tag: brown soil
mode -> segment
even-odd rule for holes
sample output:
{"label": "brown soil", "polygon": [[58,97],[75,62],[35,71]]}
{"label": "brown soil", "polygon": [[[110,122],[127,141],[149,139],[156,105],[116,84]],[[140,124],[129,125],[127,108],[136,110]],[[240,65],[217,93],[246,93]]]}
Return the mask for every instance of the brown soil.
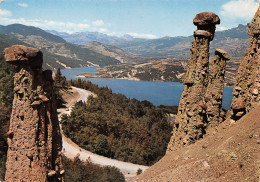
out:
{"label": "brown soil", "polygon": [[251,111],[235,123],[231,123],[230,120],[227,120],[216,128],[211,128],[207,131],[207,135],[202,139],[194,144],[183,148],[177,151],[169,152],[157,163],[148,169],[142,174],[132,179],[131,181],[156,181],[160,182],[191,181],[189,182],[198,181],[260,181],[260,104],[255,109]]}

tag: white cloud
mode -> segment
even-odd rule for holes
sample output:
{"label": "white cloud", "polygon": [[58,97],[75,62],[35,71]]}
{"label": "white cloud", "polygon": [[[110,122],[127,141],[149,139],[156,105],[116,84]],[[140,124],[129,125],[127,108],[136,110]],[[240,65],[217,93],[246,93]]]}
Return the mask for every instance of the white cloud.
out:
{"label": "white cloud", "polygon": [[104,24],[103,20],[97,20],[91,23],[93,24],[93,25],[98,27],[104,25]]}
{"label": "white cloud", "polygon": [[99,28],[98,31],[102,33],[108,33],[110,31],[105,28]]}
{"label": "white cloud", "polygon": [[28,7],[28,4],[24,3],[18,3],[18,6],[23,7]]}
{"label": "white cloud", "polygon": [[256,11],[258,6],[257,0],[232,0],[222,6],[221,8],[220,15],[231,19],[235,19],[240,18],[238,19],[248,20],[252,19],[252,18]]}
{"label": "white cloud", "polygon": [[136,38],[142,38],[153,39],[158,38],[158,37],[152,34],[140,34],[132,32],[131,33],[127,33],[127,34],[132,36]]}
{"label": "white cloud", "polygon": [[[90,24],[84,23],[80,23],[66,22],[49,20],[39,19],[31,19],[19,18],[15,18],[4,16],[0,16],[0,18],[1,25],[5,25],[16,24],[16,23],[25,25],[30,26],[38,27],[44,30],[55,30],[61,32],[65,32],[71,34],[77,32],[87,32],[85,31],[94,32],[98,32],[106,34],[110,36],[119,36],[122,34],[126,34],[124,33],[118,33],[110,31],[107,27],[100,27],[94,26],[92,21]],[[127,33],[130,35],[134,37],[152,39],[157,38],[157,36],[150,34],[149,34]],[[2,10],[0,8],[0,15],[1,15]],[[8,14],[11,15],[11,12]],[[7,14],[9,13],[5,13],[5,15]]]}
{"label": "white cloud", "polygon": [[9,17],[7,16],[12,16],[12,12],[8,10],[2,9],[0,9],[0,17],[2,16]]}
{"label": "white cloud", "polygon": [[79,23],[81,24],[77,24],[75,25],[79,27],[79,29],[83,30],[86,29],[87,29],[91,26],[89,24],[85,24]]}
{"label": "white cloud", "polygon": [[106,34],[110,36],[117,36],[117,33],[115,32],[107,32]]}
{"label": "white cloud", "polygon": [[217,26],[216,30],[217,28],[217,31],[223,31],[229,29],[227,27],[223,26]]}
{"label": "white cloud", "polygon": [[87,31],[87,29],[91,28],[90,25],[86,24],[79,23],[65,22],[56,21],[39,19],[30,19],[30,20],[22,18],[15,19],[11,18],[4,17],[0,17],[0,21],[2,25],[7,25],[17,23],[29,26],[33,26],[41,28],[47,30],[56,30],[58,31],[71,33],[76,32],[83,31]]}

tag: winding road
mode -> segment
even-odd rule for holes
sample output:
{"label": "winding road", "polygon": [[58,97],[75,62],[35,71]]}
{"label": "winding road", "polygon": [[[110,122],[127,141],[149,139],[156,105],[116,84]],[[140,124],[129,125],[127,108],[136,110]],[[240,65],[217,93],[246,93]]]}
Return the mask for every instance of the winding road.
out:
{"label": "winding road", "polygon": [[[149,167],[147,166],[139,165],[130,163],[128,162],[124,162],[117,160],[98,155],[81,148],[76,144],[73,142],[62,133],[63,151],[64,155],[69,158],[72,159],[78,155],[79,155],[80,160],[84,161],[89,160],[94,163],[97,164],[104,166],[114,166],[118,168],[124,175],[126,179],[132,178],[132,177],[136,176],[136,173],[139,168],[143,171],[144,171]],[[93,95],[94,97],[94,94],[89,91],[82,89],[74,87],[71,88],[73,89],[79,93],[79,95],[75,100],[75,101],[79,101],[81,100],[86,102],[89,95]],[[59,112],[60,112],[59,117],[59,119],[62,114],[70,114],[71,110],[73,106],[72,105],[65,109],[60,109]]]}

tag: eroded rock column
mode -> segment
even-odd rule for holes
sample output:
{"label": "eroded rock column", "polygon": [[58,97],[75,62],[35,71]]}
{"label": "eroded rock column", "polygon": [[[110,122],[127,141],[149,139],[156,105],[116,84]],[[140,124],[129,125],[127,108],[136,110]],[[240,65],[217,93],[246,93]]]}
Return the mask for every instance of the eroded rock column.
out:
{"label": "eroded rock column", "polygon": [[218,123],[222,122],[225,115],[225,114],[224,110],[221,114],[222,101],[224,84],[224,78],[225,74],[226,62],[228,60],[230,60],[230,56],[227,53],[227,52],[221,49],[216,49],[215,53],[214,62],[212,67],[211,74],[209,77],[209,81],[205,97],[206,110],[208,126],[209,125],[213,127],[218,125]]}
{"label": "eroded rock column", "polygon": [[193,143],[197,140],[202,137],[205,132],[206,122],[206,107],[204,102],[204,98],[208,84],[209,64],[209,43],[213,40],[215,31],[215,26],[220,23],[219,17],[215,14],[211,12],[203,12],[196,15],[193,21],[194,25],[196,25],[197,29],[194,33],[194,39],[192,45],[190,62],[189,62],[184,82],[185,84],[183,92],[180,100],[177,117],[176,118],[173,131],[173,135],[168,146],[168,150],[174,150],[182,146],[187,145]]}
{"label": "eroded rock column", "polygon": [[5,49],[4,53],[7,62],[16,66],[14,81],[14,96],[13,105],[10,123],[10,128],[8,134],[8,146],[9,144],[6,166],[6,175],[5,180],[10,182],[17,181],[63,181],[64,170],[62,170],[61,151],[62,147],[62,143],[59,125],[57,115],[56,101],[53,88],[52,70],[42,71],[42,64],[43,60],[41,51],[37,49],[18,45],[16,45]]}
{"label": "eroded rock column", "polygon": [[233,91],[233,95],[234,95],[231,106],[232,110],[232,114],[231,118],[235,120],[239,119],[253,108],[260,102],[260,35],[260,6],[258,9],[251,23],[248,24],[249,43],[249,47],[248,51],[245,56],[240,65],[238,71],[236,78],[235,85]]}

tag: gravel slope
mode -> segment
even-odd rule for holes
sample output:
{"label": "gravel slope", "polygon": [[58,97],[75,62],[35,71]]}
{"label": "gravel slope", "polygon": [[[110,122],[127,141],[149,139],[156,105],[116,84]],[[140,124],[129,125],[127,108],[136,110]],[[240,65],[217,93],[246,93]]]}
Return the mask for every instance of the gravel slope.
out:
{"label": "gravel slope", "polygon": [[247,114],[235,123],[229,120],[226,121],[215,128],[211,128],[207,130],[207,134],[204,138],[189,146],[183,148],[177,151],[168,152],[161,160],[147,170],[142,174],[135,177],[130,181],[155,182],[168,182],[187,181],[191,182],[206,181],[210,182],[235,181],[245,181],[260,182],[260,103],[256,108],[252,110]]}

